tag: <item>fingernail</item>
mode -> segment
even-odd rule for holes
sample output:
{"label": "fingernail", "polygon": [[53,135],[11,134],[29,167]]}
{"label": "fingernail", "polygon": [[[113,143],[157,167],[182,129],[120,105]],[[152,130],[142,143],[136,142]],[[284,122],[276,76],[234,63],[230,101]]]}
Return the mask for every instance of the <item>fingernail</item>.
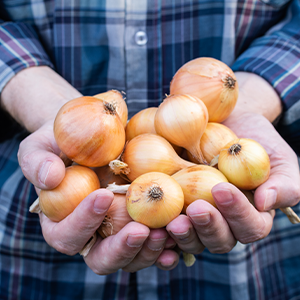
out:
{"label": "fingernail", "polygon": [[51,167],[53,163],[52,161],[45,161],[42,166],[39,172],[39,179],[41,183],[46,184],[46,180],[49,173]]}
{"label": "fingernail", "polygon": [[231,190],[225,189],[221,189],[223,190],[219,190],[219,193],[215,193],[214,196],[216,199],[218,203],[218,204],[226,206],[232,204],[233,200],[233,196]]}
{"label": "fingernail", "polygon": [[105,213],[108,209],[109,207],[107,202],[108,196],[106,195],[97,195],[94,201],[94,210],[97,214],[101,214]]}
{"label": "fingernail", "polygon": [[176,233],[172,232],[172,233],[177,239],[182,241],[187,239],[190,235],[190,230],[187,231],[182,233]]}
{"label": "fingernail", "polygon": [[207,225],[210,221],[210,217],[211,219],[210,213],[202,213],[200,214],[190,215],[191,219],[192,217],[193,222],[197,224],[198,225]]}
{"label": "fingernail", "polygon": [[150,250],[154,251],[158,251],[162,249],[165,243],[166,239],[167,238],[163,238],[161,239],[150,239],[147,241],[147,245]]}
{"label": "fingernail", "polygon": [[277,197],[277,193],[274,189],[270,189],[266,191],[266,196],[264,204],[264,210],[268,210],[272,209],[274,204],[275,204]]}
{"label": "fingernail", "polygon": [[127,240],[126,242],[129,247],[135,247],[137,248],[142,246],[148,236],[146,235],[128,235]]}

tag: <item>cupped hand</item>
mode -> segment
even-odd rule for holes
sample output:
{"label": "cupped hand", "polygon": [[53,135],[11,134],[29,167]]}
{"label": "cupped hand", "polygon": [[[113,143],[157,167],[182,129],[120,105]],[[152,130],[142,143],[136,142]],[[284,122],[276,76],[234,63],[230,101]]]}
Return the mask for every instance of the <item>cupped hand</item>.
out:
{"label": "cupped hand", "polygon": [[251,138],[259,142],[266,150],[270,158],[271,170],[269,179],[254,191],[254,206],[249,202],[247,197],[240,190],[230,183],[220,183],[213,188],[212,192],[217,208],[200,199],[189,205],[185,215],[180,216],[167,225],[167,230],[170,235],[183,251],[195,254],[201,253],[205,247],[212,253],[226,253],[233,249],[237,241],[246,244],[265,238],[271,230],[276,209],[296,205],[300,199],[300,181],[298,161],[295,153],[277,132],[271,123],[261,115],[250,113],[245,113],[237,117],[228,119],[223,123],[229,127],[240,137]]}

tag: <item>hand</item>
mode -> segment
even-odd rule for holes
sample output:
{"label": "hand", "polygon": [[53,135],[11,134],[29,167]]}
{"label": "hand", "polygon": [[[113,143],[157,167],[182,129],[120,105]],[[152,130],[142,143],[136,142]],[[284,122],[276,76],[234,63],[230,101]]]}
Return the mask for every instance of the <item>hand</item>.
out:
{"label": "hand", "polygon": [[[177,265],[179,255],[163,248],[173,247],[175,244],[169,236],[165,229],[159,229],[151,230],[142,224],[131,222],[124,227],[119,233],[114,236],[103,239],[99,236],[96,243],[84,259],[89,267],[97,274],[108,274],[116,271],[121,268],[127,271],[133,272],[152,265],[155,261],[160,260],[162,269],[165,264],[170,264]],[[47,243],[58,251],[72,256],[80,251],[95,232],[102,222],[113,199],[113,194],[109,191],[105,189],[100,189],[87,196],[70,215],[60,222],[53,222],[42,213],[39,214],[43,235]],[[50,189],[56,187],[64,177],[65,167],[62,161],[58,156],[60,152],[53,135],[52,122],[49,122],[22,141],[18,154],[19,162],[24,174],[37,188],[37,194],[42,189]]]}
{"label": "hand", "polygon": [[211,190],[218,209],[203,200],[198,200],[192,203],[187,209],[187,216],[182,215],[168,224],[167,229],[171,236],[183,251],[195,254],[200,253],[206,247],[211,253],[225,253],[230,251],[235,245],[237,240],[243,243],[250,243],[261,239],[267,236],[271,230],[275,213],[274,208],[293,206],[299,202],[300,198],[300,183],[299,168],[297,158],[294,152],[280,136],[269,121],[260,115],[249,113],[245,113],[237,117],[226,120],[225,124],[233,130],[240,137],[252,138],[261,143],[265,148],[270,156],[271,168],[271,173],[269,178],[266,182],[256,189],[254,196],[255,207],[250,203],[244,194],[231,184],[227,183],[221,183],[217,185]]}

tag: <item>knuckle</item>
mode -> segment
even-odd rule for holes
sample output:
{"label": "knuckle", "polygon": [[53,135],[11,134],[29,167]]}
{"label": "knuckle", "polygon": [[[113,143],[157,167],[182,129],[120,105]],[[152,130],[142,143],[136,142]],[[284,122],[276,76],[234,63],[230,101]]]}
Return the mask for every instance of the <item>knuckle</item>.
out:
{"label": "knuckle", "polygon": [[213,249],[209,249],[210,252],[214,254],[222,254],[230,252],[235,246],[237,242],[236,240],[235,242],[234,242],[230,244],[226,244],[212,248]]}

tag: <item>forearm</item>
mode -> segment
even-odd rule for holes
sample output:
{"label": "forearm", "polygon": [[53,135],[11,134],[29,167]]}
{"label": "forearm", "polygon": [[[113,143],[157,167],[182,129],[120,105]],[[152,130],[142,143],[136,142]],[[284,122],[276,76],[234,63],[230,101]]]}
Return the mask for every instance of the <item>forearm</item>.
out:
{"label": "forearm", "polygon": [[50,68],[46,66],[40,66],[38,67],[33,67],[22,70],[10,80],[4,88],[1,94],[1,106],[4,110],[8,111],[11,116],[29,131],[32,132],[36,130],[46,122],[54,119],[58,111],[63,104],[72,99],[82,95],[64,79]]}
{"label": "forearm", "polygon": [[278,116],[280,116],[282,109],[282,104],[280,99],[278,95],[271,85],[265,80],[261,77],[253,73],[241,72],[235,72],[239,86],[239,95],[235,110],[231,113],[230,118],[234,118],[245,112],[251,112],[256,113],[262,115],[267,118],[270,122],[274,122]]}

